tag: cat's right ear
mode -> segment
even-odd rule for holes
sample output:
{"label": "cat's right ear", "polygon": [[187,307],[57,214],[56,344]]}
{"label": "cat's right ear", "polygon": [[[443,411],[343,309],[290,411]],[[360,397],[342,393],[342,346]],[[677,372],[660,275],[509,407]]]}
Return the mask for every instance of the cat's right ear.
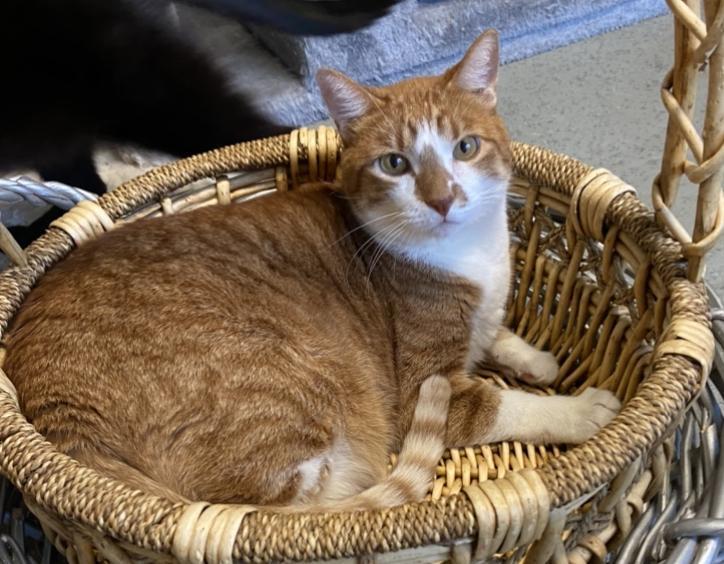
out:
{"label": "cat's right ear", "polygon": [[340,72],[329,69],[320,69],[316,75],[316,79],[331,117],[335,122],[343,138],[347,135],[349,123],[360,117],[370,109],[370,95],[366,89]]}
{"label": "cat's right ear", "polygon": [[461,61],[446,73],[449,80],[464,90],[484,96],[488,103],[494,107],[496,100],[495,89],[499,64],[499,39],[497,31],[490,29],[479,36],[469,48]]}

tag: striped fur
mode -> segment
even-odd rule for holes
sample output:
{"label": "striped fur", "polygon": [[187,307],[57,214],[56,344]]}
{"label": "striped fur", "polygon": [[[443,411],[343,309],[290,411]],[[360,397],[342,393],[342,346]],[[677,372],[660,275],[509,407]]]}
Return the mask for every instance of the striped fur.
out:
{"label": "striped fur", "polygon": [[438,462],[442,457],[446,444],[446,429],[451,390],[447,377],[436,375],[430,377],[422,383],[410,428],[406,436],[396,465],[390,475],[385,480],[358,494],[340,502],[323,507],[327,510],[343,511],[391,507],[421,500],[425,494]]}

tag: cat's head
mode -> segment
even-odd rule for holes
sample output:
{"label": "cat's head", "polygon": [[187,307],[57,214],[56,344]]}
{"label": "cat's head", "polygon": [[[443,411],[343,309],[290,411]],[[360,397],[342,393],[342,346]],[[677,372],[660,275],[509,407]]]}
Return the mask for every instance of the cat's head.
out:
{"label": "cat's head", "polygon": [[415,78],[384,87],[365,87],[336,71],[324,69],[316,75],[323,97],[343,139],[345,147],[341,164],[342,190],[351,203],[354,212],[370,232],[381,237],[395,229],[410,243],[444,236],[460,227],[485,220],[486,216],[504,205],[506,191],[511,172],[512,159],[507,132],[496,110],[496,85],[499,46],[497,33],[489,29],[474,42],[460,62],[440,76]]}

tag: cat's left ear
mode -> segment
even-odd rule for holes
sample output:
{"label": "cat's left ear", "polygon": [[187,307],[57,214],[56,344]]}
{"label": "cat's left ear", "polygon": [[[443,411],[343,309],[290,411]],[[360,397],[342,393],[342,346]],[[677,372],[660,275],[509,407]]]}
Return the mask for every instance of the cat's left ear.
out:
{"label": "cat's left ear", "polygon": [[482,94],[487,98],[486,102],[495,105],[496,101],[495,88],[497,80],[499,61],[499,40],[497,31],[489,29],[477,38],[468,50],[461,61],[449,71],[450,75],[450,81],[464,90]]}
{"label": "cat's left ear", "polygon": [[368,111],[371,104],[370,95],[366,89],[338,71],[327,69],[320,69],[315,76],[323,98],[331,116],[335,122],[343,138],[347,136],[350,124]]}

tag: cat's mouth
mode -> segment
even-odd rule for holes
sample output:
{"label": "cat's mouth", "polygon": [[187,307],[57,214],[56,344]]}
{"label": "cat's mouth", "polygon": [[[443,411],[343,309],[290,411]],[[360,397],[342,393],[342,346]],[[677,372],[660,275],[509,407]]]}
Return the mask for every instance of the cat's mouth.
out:
{"label": "cat's mouth", "polygon": [[432,232],[436,235],[443,236],[448,234],[460,226],[462,223],[460,220],[447,218],[443,218],[432,227]]}

